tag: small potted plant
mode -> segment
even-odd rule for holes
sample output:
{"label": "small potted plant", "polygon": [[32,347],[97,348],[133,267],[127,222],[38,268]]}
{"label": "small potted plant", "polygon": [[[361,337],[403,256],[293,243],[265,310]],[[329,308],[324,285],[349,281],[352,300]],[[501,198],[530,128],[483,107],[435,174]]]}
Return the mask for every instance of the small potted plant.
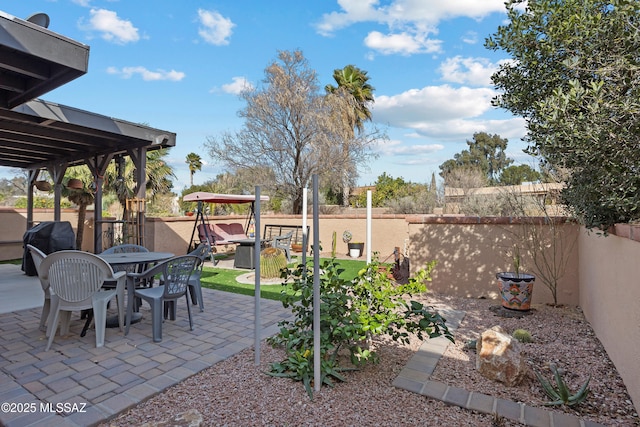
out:
{"label": "small potted plant", "polygon": [[352,233],[347,230],[343,232],[343,240],[346,244],[347,242],[349,253],[347,254],[353,258],[357,258],[361,256],[364,248],[364,242],[351,242],[352,238]]}
{"label": "small potted plant", "polygon": [[500,291],[503,308],[522,311],[528,311],[530,307],[535,276],[525,273],[520,273],[521,261],[520,250],[518,246],[515,246],[511,255],[513,271],[507,272],[500,272],[496,274]]}

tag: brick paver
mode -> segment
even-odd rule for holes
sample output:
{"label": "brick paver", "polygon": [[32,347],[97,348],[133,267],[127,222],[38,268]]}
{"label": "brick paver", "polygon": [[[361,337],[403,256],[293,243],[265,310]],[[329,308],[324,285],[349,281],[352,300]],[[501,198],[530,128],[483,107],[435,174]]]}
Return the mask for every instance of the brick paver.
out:
{"label": "brick paver", "polygon": [[[179,306],[176,321],[165,321],[163,325],[163,341],[155,344],[152,339],[151,318],[147,305],[142,307],[143,321],[132,326],[129,335],[125,336],[116,328],[107,329],[104,348],[95,348],[95,333],[91,328],[83,339],[79,335],[84,323],[74,312],[70,334],[64,337],[56,336],[50,350],[45,352],[46,340],[43,332],[38,330],[40,308],[0,314],[0,402],[37,403],[36,413],[0,413],[0,425],[10,427],[41,423],[51,426],[85,426],[102,422],[195,374],[253,345],[253,297],[202,288],[206,311],[192,310],[194,330],[190,332],[184,304]],[[262,338],[277,333],[277,323],[290,315],[278,301],[261,300],[261,308],[263,323]],[[59,402],[83,404],[82,412],[57,413],[44,411],[47,405]],[[109,316],[116,310],[110,309]]]}

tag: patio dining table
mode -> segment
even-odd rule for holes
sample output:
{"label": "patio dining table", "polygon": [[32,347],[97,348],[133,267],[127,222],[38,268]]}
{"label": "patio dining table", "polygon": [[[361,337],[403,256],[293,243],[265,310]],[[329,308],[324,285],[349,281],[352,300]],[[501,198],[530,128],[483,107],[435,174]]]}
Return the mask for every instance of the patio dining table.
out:
{"label": "patio dining table", "polygon": [[[97,255],[112,266],[130,264],[135,264],[143,266],[154,263],[163,261],[173,257],[175,254],[168,252],[131,252],[127,253],[117,253],[99,254]],[[127,308],[125,316],[130,316],[132,324],[140,321],[142,315],[133,312],[134,291],[134,287],[129,285],[129,280],[127,280]],[[118,323],[117,318],[107,318],[107,327],[118,327]]]}

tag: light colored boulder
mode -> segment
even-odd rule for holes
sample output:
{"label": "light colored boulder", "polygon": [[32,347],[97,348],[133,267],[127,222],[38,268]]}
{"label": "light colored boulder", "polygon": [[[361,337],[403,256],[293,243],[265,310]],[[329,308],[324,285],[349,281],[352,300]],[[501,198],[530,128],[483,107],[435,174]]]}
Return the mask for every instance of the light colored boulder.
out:
{"label": "light colored boulder", "polygon": [[476,368],[484,377],[501,382],[508,386],[514,386],[520,383],[525,378],[527,370],[526,362],[521,350],[521,344],[507,333],[501,326],[495,326],[490,329],[483,332],[476,345],[477,352],[476,361]]}

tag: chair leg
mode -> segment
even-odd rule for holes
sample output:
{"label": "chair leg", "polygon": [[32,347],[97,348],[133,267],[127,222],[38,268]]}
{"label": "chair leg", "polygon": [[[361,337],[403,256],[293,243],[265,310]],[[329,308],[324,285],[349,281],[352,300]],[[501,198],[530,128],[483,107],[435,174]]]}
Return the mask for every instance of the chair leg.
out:
{"label": "chair leg", "polygon": [[198,284],[189,284],[189,293],[190,293],[193,304],[198,304],[200,309],[200,312],[204,312],[204,308],[202,292],[201,286]]}
{"label": "chair leg", "polygon": [[94,315],[94,319],[96,335],[96,348],[103,347],[105,339],[106,319],[106,315],[108,302],[103,299],[94,299],[92,303]]}
{"label": "chair leg", "polygon": [[176,310],[175,301],[171,300],[172,301],[165,301],[164,304],[164,320],[168,319],[174,321],[175,321],[176,317]]}
{"label": "chair leg", "polygon": [[50,310],[49,315],[47,319],[46,337],[50,337],[52,333],[55,335],[57,327],[56,323],[56,329],[53,328],[53,320],[54,314],[58,311],[59,303],[58,297],[52,294],[50,301]]}
{"label": "chair leg", "polygon": [[49,319],[48,332],[48,338],[47,345],[44,351],[49,351],[55,335],[58,326],[59,316],[58,304],[54,303],[55,309],[52,313],[51,319]]}
{"label": "chair leg", "polygon": [[193,305],[196,305],[198,302],[196,293],[193,285],[189,284],[189,295],[191,299]]}
{"label": "chair leg", "polygon": [[162,297],[158,299],[154,299],[150,302],[152,314],[152,320],[153,342],[161,342],[162,340],[163,305]]}
{"label": "chair leg", "polygon": [[189,300],[188,295],[185,295],[185,296],[187,300],[187,306],[189,321],[190,326],[190,330],[193,331],[193,323],[192,319],[191,308],[190,310],[191,305],[189,302]]}
{"label": "chair leg", "polygon": [[118,319],[120,332],[124,332],[125,314],[125,296],[124,288],[121,292],[116,295],[118,311]]}
{"label": "chair leg", "polygon": [[45,298],[44,301],[39,327],[40,332],[41,331],[46,331],[46,326],[50,311],[50,298]]}
{"label": "chair leg", "polygon": [[69,332],[71,320],[72,312],[70,311],[63,311],[60,315],[60,335],[63,336],[68,334]]}

